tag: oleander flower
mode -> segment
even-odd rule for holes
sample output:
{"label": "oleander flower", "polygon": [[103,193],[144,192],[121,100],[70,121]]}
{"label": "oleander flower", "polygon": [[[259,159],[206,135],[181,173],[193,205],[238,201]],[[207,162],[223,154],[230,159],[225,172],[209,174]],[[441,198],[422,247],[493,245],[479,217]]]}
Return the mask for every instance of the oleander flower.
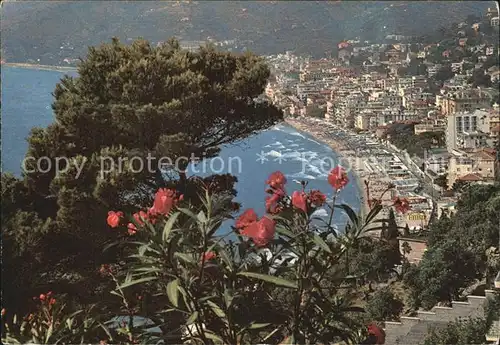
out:
{"label": "oleander flower", "polygon": [[328,176],[328,182],[331,186],[337,190],[341,190],[342,189],[348,184],[349,180],[346,172],[342,167],[338,166],[331,170]]}
{"label": "oleander flower", "polygon": [[384,344],[385,342],[385,333],[383,329],[378,326],[374,323],[370,323],[367,328],[368,328],[368,334],[374,338],[375,344]]}
{"label": "oleander flower", "polygon": [[311,204],[316,207],[320,207],[326,203],[326,195],[321,192],[322,191],[316,190],[311,190],[309,193],[308,198]]}
{"label": "oleander flower", "polygon": [[409,201],[405,198],[402,198],[396,197],[395,196],[393,205],[397,212],[400,213],[404,214],[405,213],[410,209]]}
{"label": "oleander flower", "polygon": [[294,191],[292,194],[292,205],[297,208],[307,213],[307,196],[305,192]]}
{"label": "oleander flower", "polygon": [[215,252],[211,251],[207,252],[206,251],[203,255],[203,256],[202,260],[205,261],[205,262],[216,258],[216,256],[217,256]]}
{"label": "oleander flower", "polygon": [[107,222],[110,227],[114,228],[119,226],[120,221],[123,216],[123,212],[119,211],[117,212],[113,211],[109,211],[108,213]]}
{"label": "oleander flower", "polygon": [[[142,210],[132,215],[137,225],[142,226],[144,225],[144,221],[150,221],[152,220],[149,213],[147,213]],[[129,223],[127,227],[129,235],[134,235],[137,231],[138,230],[135,224],[133,223]]]}
{"label": "oleander flower", "polygon": [[235,226],[236,228],[241,230],[245,228],[253,223],[257,222],[258,218],[257,215],[253,209],[247,209],[246,211],[242,213],[236,221]]}
{"label": "oleander flower", "polygon": [[286,178],[282,172],[278,171],[272,173],[266,181],[266,184],[275,189],[281,190],[285,188],[284,187],[287,181]]}
{"label": "oleander flower", "polygon": [[266,197],[265,202],[266,212],[270,213],[271,214],[275,214],[279,213],[282,209],[283,208],[279,206],[279,203],[285,194],[284,193],[282,189],[278,189],[270,196]]}
{"label": "oleander flower", "polygon": [[275,234],[275,221],[265,216],[258,221],[253,223],[244,229],[241,234],[248,237],[252,239],[253,243],[258,247],[264,247],[274,238]]}
{"label": "oleander flower", "polygon": [[152,215],[168,215],[172,208],[176,205],[178,201],[182,200],[183,195],[178,196],[176,190],[161,188],[156,192],[154,201],[153,206],[149,211]]}

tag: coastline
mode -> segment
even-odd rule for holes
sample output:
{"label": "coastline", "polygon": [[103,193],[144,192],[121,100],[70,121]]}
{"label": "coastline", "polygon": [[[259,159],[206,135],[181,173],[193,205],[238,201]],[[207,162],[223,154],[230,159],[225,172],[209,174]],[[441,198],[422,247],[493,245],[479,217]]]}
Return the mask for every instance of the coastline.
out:
{"label": "coastline", "polygon": [[[286,118],[284,121],[286,124],[298,130],[306,133],[310,135],[319,141],[330,147],[334,151],[336,152],[339,157],[347,159],[347,150],[342,141],[337,140],[330,138],[326,138],[321,135],[307,124],[301,123],[301,122],[291,118]],[[362,215],[365,216],[369,213],[370,208],[365,193],[365,180],[360,174],[357,166],[353,165],[351,172],[359,191],[360,205],[360,210]]]}
{"label": "coastline", "polygon": [[54,71],[66,72],[77,71],[76,67],[65,66],[45,65],[26,63],[3,63],[2,66],[11,67],[30,69],[32,69]]}

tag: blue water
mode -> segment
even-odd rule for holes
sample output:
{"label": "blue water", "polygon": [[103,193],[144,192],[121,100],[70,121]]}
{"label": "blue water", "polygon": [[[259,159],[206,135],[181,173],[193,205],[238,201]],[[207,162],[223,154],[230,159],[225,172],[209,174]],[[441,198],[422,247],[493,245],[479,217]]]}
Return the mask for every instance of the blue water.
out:
{"label": "blue water", "polygon": [[[265,189],[265,181],[272,171],[281,170],[288,178],[287,191],[290,192],[301,187],[292,180],[304,180],[308,182],[308,188],[321,190],[331,199],[332,191],[326,180],[328,172],[336,162],[338,155],[327,146],[308,135],[289,126],[280,124],[237,143],[224,147],[219,158],[199,164],[196,168],[199,175],[208,175],[212,173],[231,173],[239,178],[236,187],[238,194],[236,200],[242,203],[243,208],[253,207],[261,216],[265,209],[264,200],[266,196]],[[27,150],[26,138],[33,126],[46,126],[54,120],[51,107],[53,90],[56,84],[63,75],[61,72],[5,67],[2,70],[2,107],[1,111],[2,121],[2,143],[1,158],[3,171],[8,171],[21,176],[21,162]],[[359,210],[360,204],[358,187],[354,181],[354,177],[350,176],[351,182],[341,193],[337,202],[344,202]],[[339,224],[345,222],[345,215],[337,211],[335,221]],[[325,215],[325,211],[318,210],[318,216]]]}

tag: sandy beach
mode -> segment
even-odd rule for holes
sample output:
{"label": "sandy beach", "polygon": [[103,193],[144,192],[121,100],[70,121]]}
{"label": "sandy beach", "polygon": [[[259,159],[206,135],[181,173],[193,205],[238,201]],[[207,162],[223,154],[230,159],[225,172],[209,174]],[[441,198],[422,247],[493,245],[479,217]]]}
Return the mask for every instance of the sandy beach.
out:
{"label": "sandy beach", "polygon": [[[385,176],[381,174],[369,173],[365,170],[364,163],[366,156],[358,155],[357,152],[348,147],[346,142],[325,134],[325,128],[319,123],[307,123],[299,118],[288,118],[284,121],[289,125],[295,128],[311,135],[316,139],[330,146],[341,158],[346,160],[350,163],[351,171],[355,177],[360,193],[362,215],[367,215],[370,209],[367,196],[365,181],[369,182],[371,198],[378,198],[388,186],[391,181]],[[391,199],[391,195],[388,191],[382,200],[383,204],[389,204]]]}

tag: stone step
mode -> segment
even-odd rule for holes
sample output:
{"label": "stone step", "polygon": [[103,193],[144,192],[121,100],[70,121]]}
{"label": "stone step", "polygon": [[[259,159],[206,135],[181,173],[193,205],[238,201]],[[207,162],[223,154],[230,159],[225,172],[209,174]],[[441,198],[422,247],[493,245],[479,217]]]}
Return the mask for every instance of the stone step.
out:
{"label": "stone step", "polygon": [[[487,297],[485,296],[474,296],[471,295],[467,296],[468,303],[476,307],[477,308],[482,307],[485,302]],[[486,290],[485,293],[486,295]]]}

